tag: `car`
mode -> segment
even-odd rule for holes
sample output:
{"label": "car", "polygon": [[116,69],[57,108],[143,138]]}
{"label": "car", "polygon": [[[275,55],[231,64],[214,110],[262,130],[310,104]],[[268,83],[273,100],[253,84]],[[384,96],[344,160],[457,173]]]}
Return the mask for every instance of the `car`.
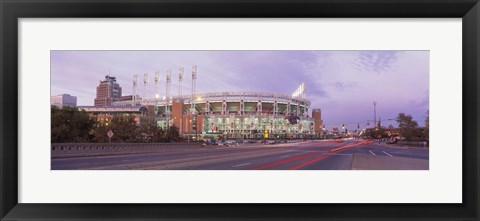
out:
{"label": "car", "polygon": [[398,142],[398,139],[396,138],[393,138],[389,139],[385,142],[388,144],[394,144]]}
{"label": "car", "polygon": [[274,140],[269,140],[268,139],[267,144],[275,144],[278,143]]}
{"label": "car", "polygon": [[228,140],[224,142],[224,145],[227,146],[236,146],[237,144],[238,143],[234,140]]}

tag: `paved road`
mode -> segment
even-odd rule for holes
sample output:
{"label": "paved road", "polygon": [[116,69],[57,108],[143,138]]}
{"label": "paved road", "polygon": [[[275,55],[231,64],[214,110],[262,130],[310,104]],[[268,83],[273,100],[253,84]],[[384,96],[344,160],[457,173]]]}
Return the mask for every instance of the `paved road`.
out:
{"label": "paved road", "polygon": [[[165,149],[154,151],[141,151],[128,154],[65,158],[58,158],[52,159],[52,170],[126,170],[130,169],[147,170],[348,170],[352,169],[352,164],[357,163],[356,168],[371,169],[381,169],[385,162],[393,165],[384,165],[389,169],[403,169],[402,165],[396,167],[394,159],[403,159],[397,164],[407,164],[411,161],[419,162],[426,162],[427,167],[413,168],[414,169],[428,169],[428,161],[429,155],[428,148],[401,148],[369,141],[354,140],[339,141],[307,141],[303,142],[268,145],[258,144],[248,146],[228,147],[210,147],[178,149]],[[382,163],[377,163],[375,168],[368,166],[370,161],[374,162],[378,159]],[[361,155],[362,161],[354,160]]]}

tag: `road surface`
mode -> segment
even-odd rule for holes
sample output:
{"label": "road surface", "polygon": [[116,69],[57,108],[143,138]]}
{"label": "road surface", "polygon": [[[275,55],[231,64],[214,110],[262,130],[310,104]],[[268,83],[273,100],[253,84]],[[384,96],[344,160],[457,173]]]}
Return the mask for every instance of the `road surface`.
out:
{"label": "road surface", "polygon": [[362,140],[349,140],[333,141],[306,141],[268,145],[269,144],[253,144],[242,146],[232,146],[228,147],[220,146],[210,147],[178,148],[155,150],[144,150],[123,154],[88,155],[69,157],[65,157],[60,154],[52,155],[51,170],[349,170],[353,169],[360,170],[404,169],[423,170],[428,170],[429,148],[409,148]]}

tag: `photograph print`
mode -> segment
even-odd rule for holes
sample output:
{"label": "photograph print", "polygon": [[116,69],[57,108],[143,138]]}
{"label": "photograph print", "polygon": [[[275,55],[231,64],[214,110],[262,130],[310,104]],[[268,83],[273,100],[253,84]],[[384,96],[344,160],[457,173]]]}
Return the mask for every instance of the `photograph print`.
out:
{"label": "photograph print", "polygon": [[330,51],[288,50],[257,51],[253,50],[237,51],[103,51],[52,50],[50,54],[51,78],[51,170],[318,170],[429,170],[429,51],[388,51],[382,50]]}

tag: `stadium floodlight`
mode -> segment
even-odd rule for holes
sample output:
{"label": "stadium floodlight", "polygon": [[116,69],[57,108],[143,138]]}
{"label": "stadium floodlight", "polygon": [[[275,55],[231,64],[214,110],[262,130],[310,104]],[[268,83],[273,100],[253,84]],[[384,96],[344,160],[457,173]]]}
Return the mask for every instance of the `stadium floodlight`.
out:
{"label": "stadium floodlight", "polygon": [[158,72],[155,72],[155,84],[157,84],[160,80],[160,72],[156,71]]}
{"label": "stadium floodlight", "polygon": [[132,99],[133,105],[131,106],[135,106],[136,94],[136,90],[138,79],[138,75],[134,75],[133,78],[133,84]]}
{"label": "stadium floodlight", "polygon": [[179,70],[179,81],[183,81],[184,69],[182,66]]}
{"label": "stadium floodlight", "polygon": [[168,70],[167,73],[166,77],[167,83],[170,83],[171,81],[171,70]]}
{"label": "stadium floodlight", "polygon": [[179,79],[178,88],[178,95],[180,99],[182,96],[182,85],[184,72],[184,68],[182,67],[180,68],[179,69],[179,77],[178,81]]}
{"label": "stadium floodlight", "polygon": [[192,68],[192,79],[197,79],[197,67],[195,64]]}
{"label": "stadium floodlight", "polygon": [[149,81],[149,74],[148,73],[144,73],[144,85],[147,86]]}
{"label": "stadium floodlight", "polygon": [[138,79],[138,75],[134,75],[133,80],[133,86],[136,87],[137,85]]}
{"label": "stadium floodlight", "polygon": [[305,96],[306,88],[305,83],[302,82],[297,88],[293,94],[292,93],[292,97],[297,98],[297,97],[304,98],[305,98]]}
{"label": "stadium floodlight", "polygon": [[147,97],[147,87],[149,80],[149,75],[148,73],[144,73],[144,99],[148,98]]}

